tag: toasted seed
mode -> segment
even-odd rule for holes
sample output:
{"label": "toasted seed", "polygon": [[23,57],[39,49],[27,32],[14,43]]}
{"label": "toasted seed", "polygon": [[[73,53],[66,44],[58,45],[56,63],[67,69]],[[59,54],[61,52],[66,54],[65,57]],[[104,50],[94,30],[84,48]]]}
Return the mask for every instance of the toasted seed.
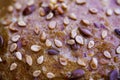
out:
{"label": "toasted seed", "polygon": [[12,52],[16,50],[17,49],[17,45],[18,44],[14,43],[12,44],[11,44],[10,48],[10,52]]}
{"label": "toasted seed", "polygon": [[10,66],[10,71],[15,70],[17,68],[17,64],[16,63],[12,63]]}
{"label": "toasted seed", "polygon": [[52,72],[48,72],[46,76],[47,76],[47,78],[51,79],[55,77],[55,76]]}
{"label": "toasted seed", "polygon": [[45,16],[46,14],[45,10],[43,8],[39,8],[39,12],[40,16]]}
{"label": "toasted seed", "polygon": [[35,52],[39,52],[41,48],[41,46],[37,45],[32,45],[31,48],[32,51]]}
{"label": "toasted seed", "polygon": [[23,27],[24,27],[28,24],[26,24],[25,21],[21,20],[18,20],[18,26]]}
{"label": "toasted seed", "polygon": [[34,5],[34,0],[29,0],[27,3],[28,6]]}
{"label": "toasted seed", "polygon": [[40,27],[36,26],[35,26],[34,30],[35,34],[37,34],[38,35],[40,31]]}
{"label": "toasted seed", "polygon": [[71,76],[71,78],[74,78],[72,79],[76,78],[80,78],[85,75],[85,71],[82,69],[75,69],[77,70],[73,70]]}
{"label": "toasted seed", "polygon": [[111,9],[107,9],[106,14],[107,16],[111,16],[113,14],[113,10]]}
{"label": "toasted seed", "polygon": [[67,41],[67,44],[71,45],[75,44],[75,40],[73,39],[71,39]]}
{"label": "toasted seed", "polygon": [[75,38],[77,35],[77,29],[73,29],[71,32],[71,38]]}
{"label": "toasted seed", "polygon": [[41,40],[44,41],[46,40],[47,36],[45,32],[43,31],[40,37]]}
{"label": "toasted seed", "polygon": [[114,9],[114,13],[117,15],[120,15],[120,9],[119,8],[115,8],[117,9]]}
{"label": "toasted seed", "polygon": [[102,31],[102,35],[101,35],[103,39],[106,37],[107,37],[107,30],[103,30],[105,31]]}
{"label": "toasted seed", "polygon": [[35,70],[33,73],[34,78],[35,77],[38,77],[40,75],[41,71],[39,70]]}
{"label": "toasted seed", "polygon": [[55,39],[54,42],[56,46],[56,47],[61,48],[63,44],[62,43],[60,40]]}
{"label": "toasted seed", "polygon": [[109,76],[109,80],[119,80],[118,77],[119,74],[117,70],[112,70],[111,72],[110,70]]}
{"label": "toasted seed", "polygon": [[57,25],[57,22],[55,21],[51,21],[48,25],[48,26],[50,29],[54,29]]}
{"label": "toasted seed", "polygon": [[70,19],[76,20],[77,18],[75,14],[73,13],[72,12],[69,16]]}
{"label": "toasted seed", "polygon": [[53,18],[54,15],[51,11],[46,17],[47,20],[49,20]]}
{"label": "toasted seed", "polygon": [[61,4],[61,5],[64,10],[67,10],[68,8],[68,6],[64,3]]}
{"label": "toasted seed", "polygon": [[95,46],[93,45],[95,44],[93,40],[91,40],[90,42],[89,40],[88,47],[89,49]]}
{"label": "toasted seed", "polygon": [[64,12],[62,8],[61,7],[57,7],[57,10],[59,14],[63,14]]}
{"label": "toasted seed", "polygon": [[95,8],[91,8],[89,9],[90,13],[95,14],[99,13],[97,12],[99,11]]}
{"label": "toasted seed", "polygon": [[0,62],[2,62],[3,61],[1,57],[0,58]]}
{"label": "toasted seed", "polygon": [[120,46],[118,46],[116,50],[117,53],[120,54]]}
{"label": "toasted seed", "polygon": [[13,6],[9,5],[11,6],[8,6],[8,10],[9,12],[13,12],[14,9]]}
{"label": "toasted seed", "polygon": [[50,0],[51,5],[52,4],[56,4],[57,2],[57,0]]}
{"label": "toasted seed", "polygon": [[22,60],[22,56],[21,52],[16,52],[15,55],[16,56],[18,60]]}
{"label": "toasted seed", "polygon": [[26,16],[32,14],[35,10],[36,9],[35,5],[30,5],[32,6],[27,6],[23,11],[23,15]]}
{"label": "toasted seed", "polygon": [[110,53],[111,52],[105,51],[103,52],[105,53],[103,53],[106,58],[111,58],[112,57]]}
{"label": "toasted seed", "polygon": [[33,61],[31,56],[30,55],[26,55],[26,63],[30,66],[32,66]]}
{"label": "toasted seed", "polygon": [[51,55],[58,55],[59,53],[59,51],[53,48],[49,49],[48,50],[48,54]]}
{"label": "toasted seed", "polygon": [[77,61],[78,65],[82,66],[86,66],[86,64],[84,60],[80,58],[78,58]]}
{"label": "toasted seed", "polygon": [[75,37],[76,42],[79,44],[83,45],[84,44],[83,37],[78,35],[78,36]]}
{"label": "toasted seed", "polygon": [[4,41],[3,42],[3,38],[0,34],[0,48],[3,47]]}
{"label": "toasted seed", "polygon": [[63,21],[64,24],[67,25],[69,24],[69,20],[68,17],[65,17]]}
{"label": "toasted seed", "polygon": [[119,6],[120,4],[120,0],[116,0],[116,2]]}
{"label": "toasted seed", "polygon": [[20,35],[13,35],[11,39],[13,42],[17,42],[20,38]]}
{"label": "toasted seed", "polygon": [[39,64],[42,64],[44,60],[44,56],[39,56],[37,60],[38,65]]}
{"label": "toasted seed", "polygon": [[91,68],[93,69],[97,69],[98,65],[98,61],[97,58],[92,58],[92,59],[90,63]]}
{"label": "toasted seed", "polygon": [[67,59],[62,57],[63,58],[59,58],[59,61],[61,65],[66,66],[67,64]]}
{"label": "toasted seed", "polygon": [[48,38],[45,43],[47,47],[51,47],[52,45],[52,43]]}
{"label": "toasted seed", "polygon": [[90,23],[89,20],[85,19],[82,19],[81,22],[85,25],[87,26],[91,24]]}
{"label": "toasted seed", "polygon": [[89,37],[93,35],[92,32],[87,29],[81,28],[79,28],[80,32],[84,35]]}
{"label": "toasted seed", "polygon": [[23,7],[22,6],[21,4],[17,2],[18,3],[14,3],[16,4],[14,5],[17,10],[19,10]]}
{"label": "toasted seed", "polygon": [[86,3],[86,0],[76,0],[76,3],[81,5]]}

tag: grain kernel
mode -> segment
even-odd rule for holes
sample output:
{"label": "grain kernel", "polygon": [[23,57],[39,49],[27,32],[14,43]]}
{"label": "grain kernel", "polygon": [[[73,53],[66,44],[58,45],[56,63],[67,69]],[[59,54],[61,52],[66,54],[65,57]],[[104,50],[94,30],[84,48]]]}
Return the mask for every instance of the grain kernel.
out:
{"label": "grain kernel", "polygon": [[30,66],[32,66],[33,61],[31,56],[30,55],[26,55],[26,63]]}
{"label": "grain kernel", "polygon": [[51,47],[52,46],[52,42],[51,41],[47,39],[45,43],[47,47]]}
{"label": "grain kernel", "polygon": [[54,30],[57,25],[57,22],[55,21],[51,21],[48,25],[49,28],[53,30],[53,28]]}
{"label": "grain kernel", "polygon": [[18,26],[23,27],[25,27],[27,24],[22,20],[18,20]]}
{"label": "grain kernel", "polygon": [[120,9],[119,8],[115,8],[117,9],[114,9],[114,13],[117,15],[120,15]]}
{"label": "grain kernel", "polygon": [[95,14],[97,14],[98,10],[95,8],[91,8],[89,9],[90,13]]}
{"label": "grain kernel", "polygon": [[62,43],[60,40],[55,39],[54,42],[56,46],[56,47],[61,48],[63,44]]}
{"label": "grain kernel", "polygon": [[82,19],[81,22],[85,25],[87,26],[91,24],[90,23],[89,20],[85,19]]}
{"label": "grain kernel", "polygon": [[76,3],[80,5],[87,3],[86,2],[86,0],[76,0]]}
{"label": "grain kernel", "polygon": [[106,14],[107,16],[111,16],[113,14],[113,10],[111,9],[107,9]]}
{"label": "grain kernel", "polygon": [[20,35],[13,35],[11,39],[13,42],[17,42],[20,38]]}
{"label": "grain kernel", "polygon": [[22,60],[22,56],[21,52],[16,52],[15,55],[16,56],[18,60]]}
{"label": "grain kernel", "polygon": [[10,71],[15,70],[17,68],[17,64],[16,63],[12,63],[10,66]]}
{"label": "grain kernel", "polygon": [[31,48],[32,51],[35,52],[39,52],[41,48],[41,46],[37,45],[32,45]]}
{"label": "grain kernel", "polygon": [[78,35],[78,36],[75,37],[76,42],[79,44],[83,45],[84,44],[83,37]]}
{"label": "grain kernel", "polygon": [[70,19],[76,20],[77,18],[75,14],[73,13],[72,12],[69,16]]}
{"label": "grain kernel", "polygon": [[67,10],[68,8],[68,6],[64,3],[61,4],[61,5],[64,10]]}
{"label": "grain kernel", "polygon": [[105,53],[103,53],[106,58],[111,58],[112,57],[110,53],[111,52],[105,51],[103,52]]}
{"label": "grain kernel", "polygon": [[40,37],[41,40],[44,41],[46,40],[47,36],[45,32],[42,32],[41,36]]}
{"label": "grain kernel", "polygon": [[37,62],[38,64],[42,64],[44,60],[44,56],[40,56],[39,58],[38,56]]}
{"label": "grain kernel", "polygon": [[67,64],[67,59],[65,58],[60,58],[59,60],[61,65],[66,66]]}
{"label": "grain kernel", "polygon": [[48,72],[47,74],[47,78],[51,79],[55,77],[55,76],[52,72]]}
{"label": "grain kernel", "polygon": [[97,69],[98,65],[98,61],[97,58],[92,58],[92,59],[90,63],[91,68],[93,69]]}
{"label": "grain kernel", "polygon": [[78,59],[77,61],[78,65],[82,66],[86,66],[86,64],[84,60],[79,58]]}
{"label": "grain kernel", "polygon": [[75,38],[77,35],[77,29],[73,29],[71,32],[71,38]]}
{"label": "grain kernel", "polygon": [[16,50],[17,49],[17,45],[18,44],[14,43],[12,44],[11,44],[10,48],[10,52],[12,52]]}
{"label": "grain kernel", "polygon": [[53,18],[54,15],[51,11],[46,17],[47,20],[49,20]]}
{"label": "grain kernel", "polygon": [[95,44],[93,40],[91,40],[90,42],[89,40],[88,47],[89,49],[95,46],[93,45]]}
{"label": "grain kernel", "polygon": [[75,40],[73,39],[71,39],[67,41],[67,44],[71,45],[75,44]]}
{"label": "grain kernel", "polygon": [[105,31],[102,31],[102,35],[101,35],[103,39],[106,37],[107,37],[107,30],[103,30]]}
{"label": "grain kernel", "polygon": [[67,25],[69,24],[69,20],[68,17],[65,17],[63,22],[66,26]]}
{"label": "grain kernel", "polygon": [[40,75],[41,71],[39,70],[35,70],[33,73],[34,78],[35,77],[38,77]]}

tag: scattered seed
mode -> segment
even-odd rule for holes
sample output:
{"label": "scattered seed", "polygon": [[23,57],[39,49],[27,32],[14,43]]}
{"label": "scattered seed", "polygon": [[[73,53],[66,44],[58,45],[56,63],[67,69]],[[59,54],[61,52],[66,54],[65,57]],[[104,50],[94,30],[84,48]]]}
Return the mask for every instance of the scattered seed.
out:
{"label": "scattered seed", "polygon": [[30,5],[32,6],[27,6],[23,11],[23,15],[26,16],[32,14],[35,10],[36,9],[35,5]]}
{"label": "scattered seed", "polygon": [[80,32],[84,35],[88,37],[92,36],[93,35],[91,31],[87,29],[81,28],[79,28]]}
{"label": "scattered seed", "polygon": [[67,41],[67,44],[71,45],[75,44],[75,40],[73,39],[71,39]]}
{"label": "scattered seed", "polygon": [[116,50],[117,53],[120,54],[120,46],[118,46]]}
{"label": "scattered seed", "polygon": [[16,52],[15,55],[16,56],[18,60],[22,60],[22,56],[21,52]]}
{"label": "scattered seed", "polygon": [[80,78],[85,75],[85,71],[82,69],[77,69],[73,71],[72,70],[71,78],[74,78],[72,79],[76,78]]}
{"label": "scattered seed", "polygon": [[15,3],[15,5],[14,5],[17,10],[20,10],[22,7],[23,6],[19,3]]}
{"label": "scattered seed", "polygon": [[41,40],[44,41],[46,40],[47,36],[45,32],[43,31],[40,37]]}
{"label": "scattered seed", "polygon": [[51,5],[52,4],[56,4],[57,2],[57,0],[50,0]]}
{"label": "scattered seed", "polygon": [[114,31],[119,37],[120,35],[120,30],[119,29],[115,29]]}
{"label": "scattered seed", "polygon": [[44,56],[40,56],[39,58],[38,56],[37,62],[38,64],[42,64],[44,60]]}
{"label": "scattered seed", "polygon": [[34,30],[35,34],[37,34],[38,35],[40,31],[40,27],[39,26],[35,26]]}
{"label": "scattered seed", "polygon": [[119,80],[117,79],[119,74],[117,70],[112,70],[111,72],[110,70],[109,76],[109,80]]}
{"label": "scattered seed", "polygon": [[41,46],[37,45],[32,45],[31,48],[32,51],[35,52],[39,52],[41,50]]}
{"label": "scattered seed", "polygon": [[64,12],[62,8],[61,7],[57,7],[57,10],[59,14],[63,14]]}
{"label": "scattered seed", "polygon": [[47,47],[51,47],[52,46],[52,42],[51,41],[47,39],[45,43]]}
{"label": "scattered seed", "polygon": [[48,25],[49,28],[53,30],[53,28],[54,30],[57,25],[57,22],[55,21],[51,21]]}
{"label": "scattered seed", "polygon": [[72,12],[69,16],[70,19],[76,20],[77,18],[75,14],[73,13]]}
{"label": "scattered seed", "polygon": [[17,45],[18,44],[14,43],[12,44],[11,44],[10,48],[10,52],[12,52],[16,50],[17,49]]}
{"label": "scattered seed", "polygon": [[86,0],[76,0],[76,3],[80,5],[82,5],[86,3]]}
{"label": "scattered seed", "polygon": [[85,67],[86,65],[85,61],[83,59],[79,58],[77,60],[78,65],[83,66]]}
{"label": "scattered seed", "polygon": [[9,26],[9,30],[13,32],[17,32],[19,30],[15,27],[11,26]]}
{"label": "scattered seed", "polygon": [[92,59],[90,63],[91,68],[93,69],[97,69],[98,65],[98,61],[97,58],[92,58]]}
{"label": "scattered seed", "polygon": [[14,36],[13,35],[11,39],[13,42],[17,42],[20,38],[20,35],[15,35]]}
{"label": "scattered seed", "polygon": [[28,6],[30,6],[34,5],[34,0],[29,0],[27,3]]}
{"label": "scattered seed", "polygon": [[115,8],[117,9],[114,9],[114,13],[117,15],[120,15],[120,9],[119,8]]}
{"label": "scattered seed", "polygon": [[3,47],[4,41],[2,36],[0,34],[0,48]]}
{"label": "scattered seed", "polygon": [[97,12],[99,11],[95,8],[91,8],[89,9],[90,13],[95,14],[99,13]]}
{"label": "scattered seed", "polygon": [[107,9],[106,14],[107,16],[111,16],[113,14],[113,10],[111,9]]}
{"label": "scattered seed", "polygon": [[102,38],[105,39],[103,38],[107,37],[107,30],[103,30],[102,33]]}
{"label": "scattered seed", "polygon": [[55,77],[55,76],[52,72],[48,72],[46,76],[47,76],[47,78],[51,79]]}
{"label": "scattered seed", "polygon": [[83,37],[78,35],[78,36],[75,37],[76,42],[79,44],[83,45],[84,44]]}
{"label": "scattered seed", "polygon": [[12,63],[10,66],[10,71],[15,70],[17,68],[17,64],[16,63]]}
{"label": "scattered seed", "polygon": [[62,57],[63,58],[59,58],[60,64],[64,66],[68,65],[67,64],[67,59]]}
{"label": "scattered seed", "polygon": [[103,53],[106,58],[111,58],[112,57],[110,53],[111,52],[105,51],[103,52],[105,53]]}
{"label": "scattered seed", "polygon": [[56,46],[56,47],[61,48],[63,44],[62,43],[60,40],[55,39],[54,42]]}
{"label": "scattered seed", "polygon": [[0,62],[2,62],[3,61],[1,57],[0,58]]}
{"label": "scattered seed", "polygon": [[30,55],[26,55],[26,63],[30,66],[32,66],[33,61],[31,56]]}
{"label": "scattered seed", "polygon": [[35,70],[33,73],[34,78],[35,77],[38,77],[40,75],[41,71],[39,70]]}
{"label": "scattered seed", "polygon": [[68,17],[65,17],[63,21],[64,24],[67,25],[71,22],[69,20]]}
{"label": "scattered seed", "polygon": [[48,54],[51,55],[58,55],[60,52],[57,50],[53,48],[49,49],[48,50]]}
{"label": "scattered seed", "polygon": [[49,20],[53,18],[54,15],[51,11],[46,17],[47,20]]}
{"label": "scattered seed", "polygon": [[25,21],[21,20],[18,20],[18,26],[23,27],[24,27],[28,24],[26,24]]}
{"label": "scattered seed", "polygon": [[77,29],[73,29],[71,32],[71,38],[75,38],[77,35]]}
{"label": "scattered seed", "polygon": [[89,20],[85,19],[82,19],[81,22],[85,25],[87,26],[91,24],[90,23]]}
{"label": "scattered seed", "polygon": [[39,12],[40,16],[45,16],[46,14],[45,10],[43,8],[39,8]]}
{"label": "scattered seed", "polygon": [[119,6],[120,4],[120,0],[116,0],[116,2]]}
{"label": "scattered seed", "polygon": [[13,12],[14,9],[13,6],[8,6],[8,10],[9,12]]}
{"label": "scattered seed", "polygon": [[64,3],[61,4],[61,5],[64,10],[67,10],[68,8],[68,6]]}
{"label": "scattered seed", "polygon": [[89,49],[95,46],[93,45],[95,44],[93,40],[91,40],[90,42],[89,40],[88,47]]}

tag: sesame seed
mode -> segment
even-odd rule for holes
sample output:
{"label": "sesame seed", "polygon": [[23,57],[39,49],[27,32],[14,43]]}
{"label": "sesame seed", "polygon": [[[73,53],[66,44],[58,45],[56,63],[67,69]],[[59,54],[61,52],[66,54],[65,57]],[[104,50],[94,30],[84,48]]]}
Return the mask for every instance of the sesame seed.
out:
{"label": "sesame seed", "polygon": [[35,77],[38,77],[40,75],[41,71],[39,70],[35,70],[33,73],[34,78]]}
{"label": "sesame seed", "polygon": [[51,21],[48,25],[48,26],[50,29],[54,29],[57,25],[57,22],[55,21]]}
{"label": "sesame seed", "polygon": [[22,60],[22,56],[21,52],[16,52],[15,55],[16,56],[18,60]]}
{"label": "sesame seed", "polygon": [[62,43],[60,40],[55,39],[54,42],[56,46],[56,47],[61,48],[63,44]]}
{"label": "sesame seed", "polygon": [[78,35],[75,37],[76,42],[79,44],[83,45],[84,44],[83,37]]}
{"label": "sesame seed", "polygon": [[39,56],[37,60],[38,65],[39,64],[42,64],[44,60],[44,56]]}
{"label": "sesame seed", "polygon": [[32,66],[33,61],[31,56],[30,55],[26,55],[26,63],[30,66]]}
{"label": "sesame seed", "polygon": [[47,78],[51,79],[55,77],[55,76],[52,72],[48,72],[47,74]]}
{"label": "sesame seed", "polygon": [[37,45],[32,45],[31,48],[32,51],[35,52],[39,52],[41,50],[41,46]]}
{"label": "sesame seed", "polygon": [[15,70],[17,68],[17,64],[16,63],[12,63],[10,66],[10,71]]}

